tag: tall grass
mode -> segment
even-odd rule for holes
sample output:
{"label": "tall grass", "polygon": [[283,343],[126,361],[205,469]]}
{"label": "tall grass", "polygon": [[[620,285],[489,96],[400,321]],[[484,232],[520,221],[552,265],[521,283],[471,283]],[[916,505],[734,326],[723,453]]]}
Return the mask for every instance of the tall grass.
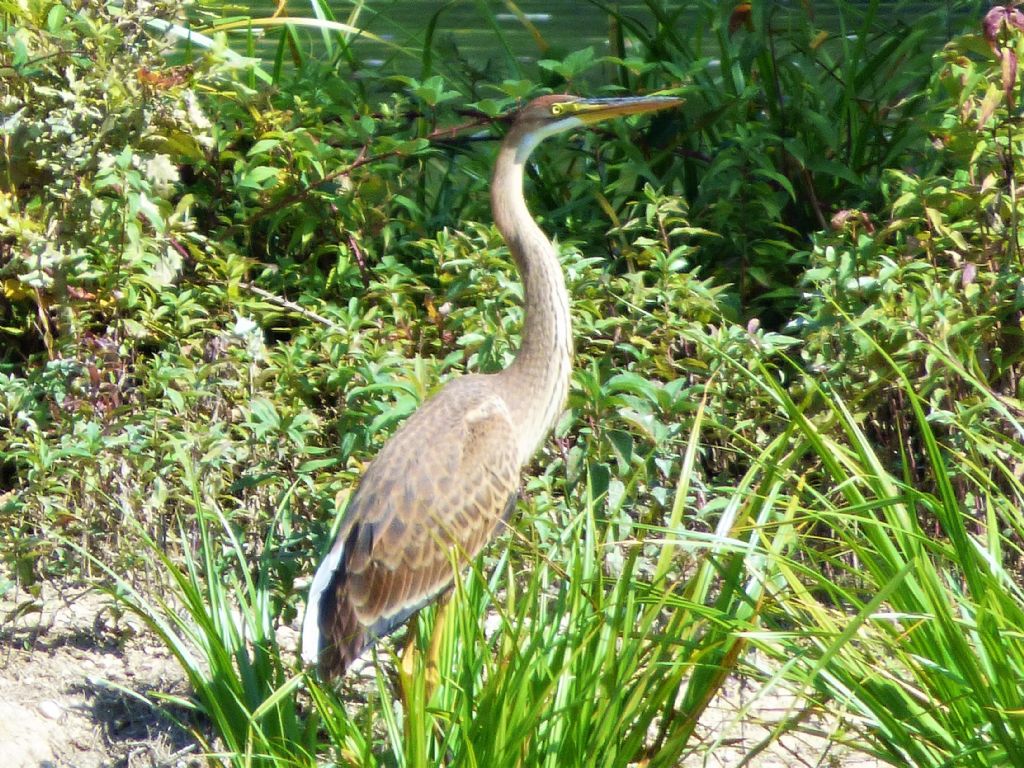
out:
{"label": "tall grass", "polygon": [[[691,538],[672,524],[617,540],[601,517],[602,499],[589,498],[577,509],[557,508],[563,534],[544,551],[536,545],[501,547],[493,568],[473,567],[457,581],[441,622],[429,609],[414,626],[415,661],[411,674],[395,674],[387,642],[380,645],[375,689],[358,693],[365,701],[354,708],[282,657],[274,636],[281,609],[267,575],[278,545],[274,526],[260,560],[254,567],[224,514],[209,501],[186,453],[177,456],[191,490],[199,547],[176,565],[152,543],[152,552],[172,574],[167,597],[153,601],[119,578],[116,595],[148,624],[179,660],[193,686],[195,706],[208,717],[217,739],[204,742],[211,754],[232,765],[312,765],[318,755],[333,754],[344,764],[403,766],[580,766],[675,765],[689,749],[699,716],[744,658],[745,634],[759,630],[758,609],[775,565],[764,553],[762,507],[737,501],[717,534]],[[656,557],[659,546],[696,553],[687,569],[680,558]],[[694,430],[683,472],[692,472],[698,429]],[[684,509],[682,493],[672,515],[677,521]]]}
{"label": "tall grass", "polygon": [[[779,565],[786,587],[777,606],[801,632],[797,645],[758,642],[788,668],[793,682],[853,717],[869,750],[890,764],[926,767],[1024,765],[1024,725],[1020,705],[1024,691],[1024,595],[1017,570],[1022,488],[1016,468],[1022,466],[1021,423],[983,383],[960,370],[978,398],[964,413],[940,415],[924,402],[901,369],[889,359],[894,380],[909,406],[920,456],[902,455],[903,472],[895,476],[866,434],[864,421],[839,394],[807,382],[825,410],[810,419],[780,387],[773,387],[793,426],[787,445],[787,454],[813,457],[813,474],[799,474],[795,464],[786,468],[791,522],[803,537],[796,557]],[[979,408],[1002,416],[1005,433],[964,427]],[[933,491],[911,486],[904,478],[920,477],[923,468]],[[954,372],[960,366],[936,348],[937,359]]]}
{"label": "tall grass", "polygon": [[275,636],[282,606],[276,585],[271,582],[271,560],[278,555],[277,526],[283,505],[270,527],[271,535],[258,561],[252,562],[246,546],[222,510],[211,501],[189,452],[179,445],[175,451],[191,501],[194,518],[180,528],[182,542],[190,540],[189,531],[197,531],[196,550],[184,549],[180,560],[170,558],[159,543],[142,533],[154,560],[162,564],[169,578],[166,590],[158,596],[137,590],[128,579],[97,561],[112,579],[111,595],[140,617],[178,661],[192,689],[191,699],[177,702],[196,710],[207,719],[215,738],[209,739],[204,729],[194,729],[194,734],[211,759],[246,768],[315,765],[317,721],[301,713],[297,693],[303,678],[290,659],[283,657]]}

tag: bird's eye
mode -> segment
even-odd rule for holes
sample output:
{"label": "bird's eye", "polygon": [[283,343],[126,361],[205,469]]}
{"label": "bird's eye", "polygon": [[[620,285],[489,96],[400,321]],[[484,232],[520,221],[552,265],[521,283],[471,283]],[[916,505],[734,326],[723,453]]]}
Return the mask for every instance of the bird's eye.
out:
{"label": "bird's eye", "polygon": [[559,104],[552,104],[550,110],[551,114],[554,116],[558,116],[562,114],[564,110],[563,105]]}

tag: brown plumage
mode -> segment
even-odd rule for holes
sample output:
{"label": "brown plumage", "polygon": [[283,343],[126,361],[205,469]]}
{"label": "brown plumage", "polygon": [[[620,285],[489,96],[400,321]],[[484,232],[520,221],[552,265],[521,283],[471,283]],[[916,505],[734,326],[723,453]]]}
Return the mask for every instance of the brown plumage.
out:
{"label": "brown plumage", "polygon": [[409,418],[371,462],[348,506],[337,539],[313,579],[303,626],[302,657],[328,677],[341,674],[366,646],[391,632],[450,585],[453,575],[449,552],[453,551],[461,558],[474,558],[513,510],[521,469],[559,417],[568,390],[571,361],[571,327],[568,297],[554,248],[529,215],[522,192],[524,166],[535,145],[548,136],[611,117],[666,108],[681,103],[676,98],[588,99],[558,95],[538,98],[521,110],[501,145],[492,182],[492,206],[496,225],[505,239],[524,284],[525,316],[522,345],[510,367],[494,375],[466,375],[448,383]]}

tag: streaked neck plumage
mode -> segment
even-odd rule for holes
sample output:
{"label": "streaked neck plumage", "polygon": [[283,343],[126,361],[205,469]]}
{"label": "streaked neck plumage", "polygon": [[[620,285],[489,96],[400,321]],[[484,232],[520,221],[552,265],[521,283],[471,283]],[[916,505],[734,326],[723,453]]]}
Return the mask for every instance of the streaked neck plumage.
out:
{"label": "streaked neck plumage", "polygon": [[532,149],[544,136],[524,136],[525,132],[514,127],[503,143],[496,164],[492,182],[491,202],[496,225],[508,245],[524,285],[524,321],[521,346],[511,366],[498,375],[503,383],[502,391],[519,431],[519,458],[524,464],[532,456],[538,445],[554,425],[563,409],[569,386],[572,351],[571,323],[568,293],[554,247],[529,214],[523,195],[524,166]]}

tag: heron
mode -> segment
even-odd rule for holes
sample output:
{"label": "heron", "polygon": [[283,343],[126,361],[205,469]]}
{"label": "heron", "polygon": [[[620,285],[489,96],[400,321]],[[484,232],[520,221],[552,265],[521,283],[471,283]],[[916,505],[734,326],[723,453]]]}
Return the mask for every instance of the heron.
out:
{"label": "heron", "polygon": [[524,318],[519,348],[508,368],[492,374],[467,374],[450,381],[419,407],[385,444],[368,466],[349,502],[336,537],[312,580],[302,627],[301,659],[328,679],[342,674],[366,648],[394,631],[451,586],[455,573],[450,555],[473,559],[494,536],[515,508],[522,470],[561,415],[569,389],[573,346],[569,298],[555,248],[530,215],[523,193],[524,168],[534,148],[547,137],[616,117],[665,109],[681,104],[679,97],[655,96],[591,99],[567,95],[548,95],[534,99],[517,113],[498,151],[492,179],[491,202],[495,224],[506,243],[524,287]]}

